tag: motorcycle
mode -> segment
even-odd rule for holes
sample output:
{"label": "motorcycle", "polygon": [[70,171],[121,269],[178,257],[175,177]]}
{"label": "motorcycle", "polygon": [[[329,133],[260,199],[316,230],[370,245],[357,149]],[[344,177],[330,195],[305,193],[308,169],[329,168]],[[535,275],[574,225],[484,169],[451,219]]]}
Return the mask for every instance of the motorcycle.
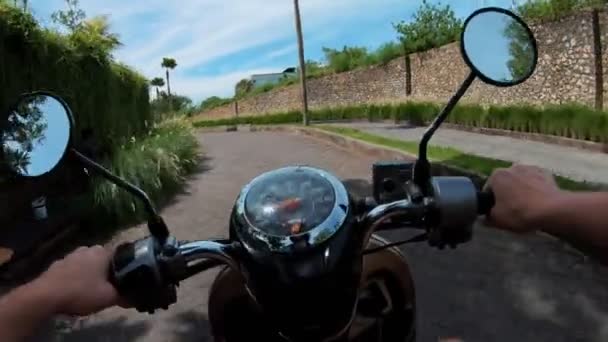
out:
{"label": "motorcycle", "polygon": [[[262,174],[245,186],[237,197],[229,221],[229,237],[221,240],[180,241],[173,236],[146,193],[85,156],[71,145],[74,122],[71,111],[65,101],[50,92],[36,92],[23,95],[12,108],[2,134],[2,158],[14,176],[28,179],[43,177],[53,172],[68,155],[80,161],[84,167],[132,194],[142,201],[148,214],[149,237],[117,246],[111,265],[109,277],[122,296],[141,312],[153,313],[156,309],[166,309],[177,300],[177,287],[182,281],[215,267],[223,267],[215,279],[210,291],[208,312],[214,338],[218,341],[414,341],[416,333],[416,304],[414,283],[405,257],[397,247],[402,244],[425,241],[435,247],[456,246],[471,240],[476,217],[489,213],[495,201],[490,191],[479,191],[467,177],[432,177],[426,148],[432,136],[476,79],[498,87],[514,86],[527,80],[535,70],[538,54],[535,38],[523,20],[507,10],[489,7],[478,10],[466,19],[460,42],[461,54],[471,71],[455,94],[430,125],[420,142],[418,158],[415,163],[396,162],[375,164],[373,168],[374,197],[356,197],[330,172],[309,166],[289,166]],[[378,236],[377,231],[408,229],[421,231],[416,237],[391,243]]]}

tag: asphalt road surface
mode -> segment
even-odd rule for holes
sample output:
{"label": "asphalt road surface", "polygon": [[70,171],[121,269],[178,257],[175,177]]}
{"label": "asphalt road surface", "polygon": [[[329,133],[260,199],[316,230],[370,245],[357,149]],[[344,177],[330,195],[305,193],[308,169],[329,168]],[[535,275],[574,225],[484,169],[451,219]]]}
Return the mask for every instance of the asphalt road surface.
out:
{"label": "asphalt road surface", "polygon": [[[419,341],[436,341],[438,337],[458,336],[467,341],[608,341],[608,272],[554,239],[542,236],[517,236],[478,226],[474,241],[455,250],[436,251],[425,244],[407,246],[403,248],[408,257],[417,287]],[[161,211],[173,233],[180,239],[203,239],[226,235],[228,214],[241,187],[259,173],[290,164],[308,164],[330,170],[340,177],[370,179],[373,157],[357,155],[307,137],[274,132],[239,132],[235,133],[206,133],[199,136],[207,157],[203,169],[189,180],[186,191]],[[43,341],[121,342],[126,341],[211,341],[206,309],[208,290],[216,273],[212,271],[186,281],[180,286],[178,303],[168,310],[149,315],[118,308],[113,308],[85,319],[60,321],[52,331],[37,339]],[[139,225],[117,235],[110,245],[144,236],[145,230]],[[392,238],[404,233],[392,232]]]}

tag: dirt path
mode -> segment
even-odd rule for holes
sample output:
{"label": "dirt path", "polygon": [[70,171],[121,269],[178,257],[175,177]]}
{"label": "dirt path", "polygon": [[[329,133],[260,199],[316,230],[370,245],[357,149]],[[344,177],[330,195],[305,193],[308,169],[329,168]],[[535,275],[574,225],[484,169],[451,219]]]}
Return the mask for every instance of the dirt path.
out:
{"label": "dirt path", "polygon": [[[554,240],[541,237],[517,237],[479,227],[475,241],[454,251],[436,251],[423,244],[405,247],[416,282],[419,313],[419,341],[435,341],[438,336],[454,335],[464,337],[466,341],[505,341],[540,340],[563,341],[608,341],[608,272],[592,265]],[[344,178],[370,178],[373,159],[368,156],[355,155],[309,138],[283,133],[257,132],[210,133],[199,136],[208,157],[206,164],[208,170],[198,174],[189,181],[187,191],[162,211],[174,235],[181,239],[199,239],[224,236],[227,230],[227,221],[233,201],[244,184],[259,173],[289,164],[308,164],[327,169]],[[154,315],[140,314],[132,310],[110,309],[79,322],[61,332],[39,339],[45,341],[121,342],[126,341],[210,341],[206,310],[208,290],[216,273],[208,272],[180,285],[177,304]],[[146,231],[136,227],[124,232],[114,239],[113,244],[143,236]]]}

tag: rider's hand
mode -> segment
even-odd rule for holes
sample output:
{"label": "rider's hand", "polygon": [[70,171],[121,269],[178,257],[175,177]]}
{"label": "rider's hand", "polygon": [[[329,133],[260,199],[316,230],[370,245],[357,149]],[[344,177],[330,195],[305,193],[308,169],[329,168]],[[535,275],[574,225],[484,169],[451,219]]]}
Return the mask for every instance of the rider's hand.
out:
{"label": "rider's hand", "polygon": [[88,315],[120,303],[119,295],[113,286],[108,280],[108,272],[112,253],[100,246],[80,247],[63,259],[52,264],[50,268],[35,281],[35,285],[47,293],[53,300],[55,314],[78,315]]}
{"label": "rider's hand", "polygon": [[523,233],[538,229],[536,222],[543,212],[544,208],[550,200],[554,199],[563,193],[558,187],[552,175],[538,167],[521,165],[515,165],[507,169],[496,169],[485,185],[493,191],[495,198],[495,205],[489,216],[490,224],[498,228]]}

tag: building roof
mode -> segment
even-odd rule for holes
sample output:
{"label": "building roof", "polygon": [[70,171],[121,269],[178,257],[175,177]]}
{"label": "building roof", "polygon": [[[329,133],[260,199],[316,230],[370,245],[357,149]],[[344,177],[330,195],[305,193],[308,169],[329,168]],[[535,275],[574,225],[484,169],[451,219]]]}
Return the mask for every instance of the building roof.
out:
{"label": "building roof", "polygon": [[296,68],[294,67],[288,67],[290,68],[286,68],[284,71],[277,73],[272,73],[256,74],[252,74],[251,77],[258,76],[263,76],[278,75],[282,75],[286,73],[296,73]]}

